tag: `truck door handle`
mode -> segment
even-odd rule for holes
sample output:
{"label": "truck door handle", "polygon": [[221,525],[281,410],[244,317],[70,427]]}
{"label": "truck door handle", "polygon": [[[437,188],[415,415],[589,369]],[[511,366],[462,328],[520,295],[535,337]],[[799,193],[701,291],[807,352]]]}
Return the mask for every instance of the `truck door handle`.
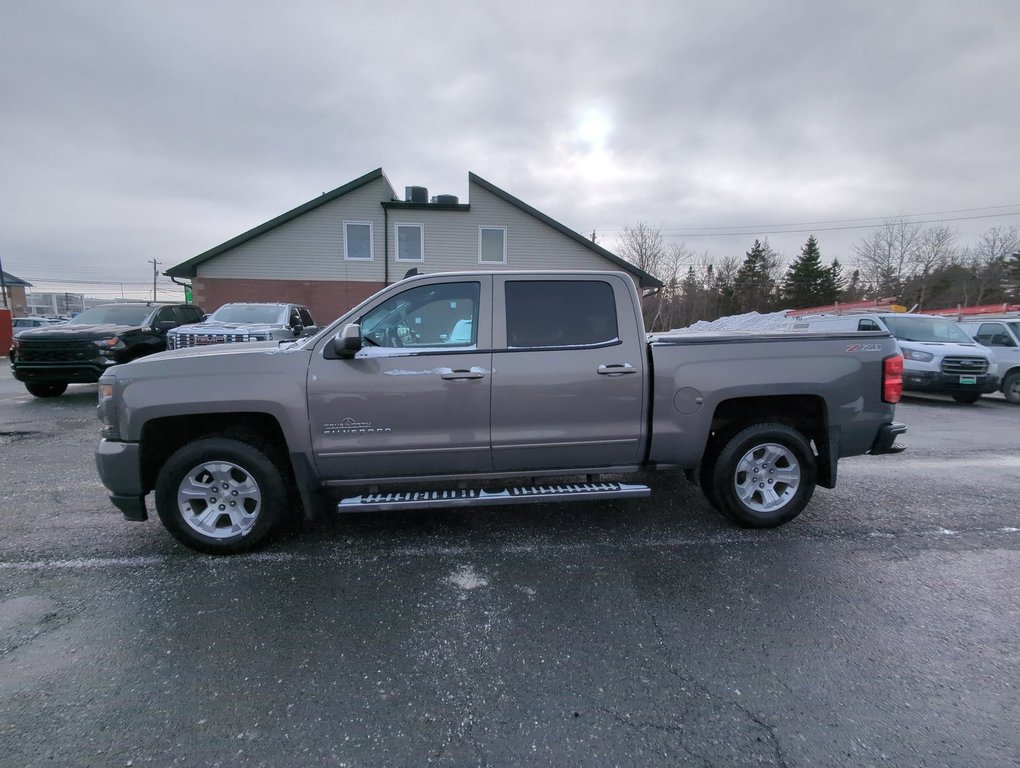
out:
{"label": "truck door handle", "polygon": [[638,369],[628,363],[622,364],[600,364],[596,372],[601,375],[614,376],[618,376],[637,373]]}
{"label": "truck door handle", "polygon": [[441,378],[445,380],[458,380],[479,379],[484,378],[485,373],[474,370],[453,370],[451,371],[441,373]]}

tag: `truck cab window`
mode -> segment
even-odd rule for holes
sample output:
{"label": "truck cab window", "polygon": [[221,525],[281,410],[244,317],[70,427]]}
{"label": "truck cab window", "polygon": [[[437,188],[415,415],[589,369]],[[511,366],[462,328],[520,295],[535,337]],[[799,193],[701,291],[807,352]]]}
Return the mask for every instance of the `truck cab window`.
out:
{"label": "truck cab window", "polygon": [[409,289],[389,299],[362,316],[360,323],[366,346],[423,348],[428,347],[473,347],[476,343],[478,306],[480,287],[479,282],[459,282],[454,283],[426,285]]}
{"label": "truck cab window", "polygon": [[617,313],[613,289],[609,283],[600,280],[574,281],[507,281],[506,286],[506,311],[507,345],[512,348],[568,347],[596,345],[618,341]]}

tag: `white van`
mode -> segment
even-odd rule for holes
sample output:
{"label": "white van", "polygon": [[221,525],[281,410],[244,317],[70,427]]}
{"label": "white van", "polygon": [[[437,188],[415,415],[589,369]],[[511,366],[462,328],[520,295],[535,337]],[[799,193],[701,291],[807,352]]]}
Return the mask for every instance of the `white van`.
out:
{"label": "white van", "polygon": [[931,315],[887,312],[807,315],[794,319],[789,330],[796,331],[844,332],[849,331],[886,331],[894,337],[904,358],[903,390],[945,394],[962,403],[974,403],[983,395],[998,390],[998,376],[989,351],[975,342],[953,322],[945,318]]}
{"label": "white van", "polygon": [[1020,316],[1015,317],[963,319],[957,322],[958,326],[976,341],[988,349],[996,365],[1002,391],[1009,403],[1020,404]]}

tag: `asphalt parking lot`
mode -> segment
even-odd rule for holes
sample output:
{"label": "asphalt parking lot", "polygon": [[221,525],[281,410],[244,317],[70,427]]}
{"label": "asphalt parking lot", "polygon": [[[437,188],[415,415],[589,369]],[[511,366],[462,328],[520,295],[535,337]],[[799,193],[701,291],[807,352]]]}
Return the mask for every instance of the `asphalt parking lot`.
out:
{"label": "asphalt parking lot", "polygon": [[294,527],[259,553],[230,558],[200,556],[177,545],[155,521],[128,524],[107,501],[93,465],[95,386],[73,385],[60,399],[36,400],[13,380],[3,360],[0,388],[0,766],[264,765],[269,766],[646,766],[1003,766],[1020,764],[1020,585],[1020,504],[1020,409],[995,396],[970,407],[940,398],[906,398],[896,417],[909,425],[906,454],[845,460],[836,490],[820,490],[801,518],[778,530],[753,533],[728,526],[683,479],[662,478],[649,500],[333,518]]}

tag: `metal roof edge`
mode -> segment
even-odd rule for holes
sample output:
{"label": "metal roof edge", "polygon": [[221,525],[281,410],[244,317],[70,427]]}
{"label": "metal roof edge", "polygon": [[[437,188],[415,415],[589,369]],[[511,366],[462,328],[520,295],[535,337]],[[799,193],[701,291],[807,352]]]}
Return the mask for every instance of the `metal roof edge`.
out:
{"label": "metal roof edge", "polygon": [[469,172],[469,184],[477,184],[485,190],[574,240],[588,249],[612,262],[622,269],[639,278],[639,285],[644,288],[659,288],[664,285],[656,278],[571,229],[484,179],[473,172]]}
{"label": "metal roof edge", "polygon": [[359,188],[379,179],[383,179],[392,190],[391,185],[380,167],[331,191],[321,195],[198,255],[166,270],[163,274],[172,277],[194,278],[197,266],[241,244],[257,237],[325,204],[333,201]]}

